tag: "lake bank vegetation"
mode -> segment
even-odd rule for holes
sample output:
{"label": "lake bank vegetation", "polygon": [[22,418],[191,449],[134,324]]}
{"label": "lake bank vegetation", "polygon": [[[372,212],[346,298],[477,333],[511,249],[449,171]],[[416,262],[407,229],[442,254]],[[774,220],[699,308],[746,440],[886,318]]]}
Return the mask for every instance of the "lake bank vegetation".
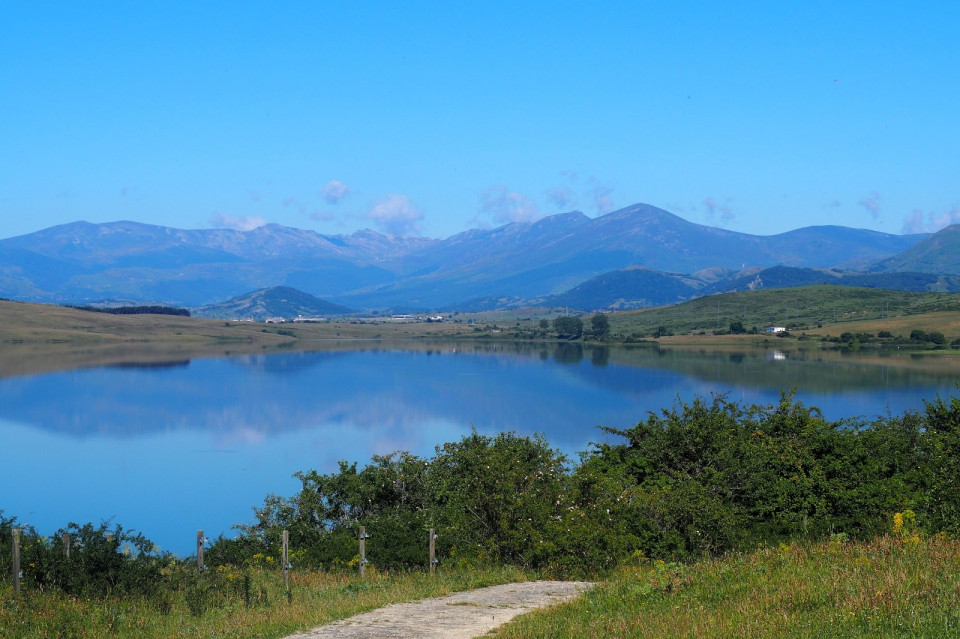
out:
{"label": "lake bank vegetation", "polygon": [[257,553],[276,557],[281,529],[290,530],[291,545],[301,550],[300,563],[319,569],[350,562],[359,525],[378,532],[366,545],[374,564],[392,569],[426,565],[422,536],[429,527],[441,531],[437,553],[449,559],[495,560],[557,576],[587,577],[606,572],[638,556],[669,561],[689,561],[764,545],[823,539],[839,533],[863,541],[884,533],[895,512],[915,512],[917,531],[960,535],[960,398],[926,401],[924,411],[873,420],[830,420],[785,393],[777,405],[745,406],[720,396],[677,403],[626,430],[603,428],[612,440],[592,446],[575,465],[541,439],[504,433],[494,437],[473,434],[437,447],[434,457],[422,458],[403,452],[376,457],[366,466],[343,462],[336,472],[325,474],[312,470],[295,473],[303,488],[291,497],[270,496],[235,539],[216,539],[208,555],[226,563],[241,564]]}
{"label": "lake bank vegetation", "polygon": [[[69,307],[0,300],[0,376],[32,374],[81,367],[132,363],[157,363],[211,357],[332,349],[352,341],[407,342],[442,340],[470,342],[516,342],[597,345],[657,345],[674,347],[769,348],[826,348],[845,352],[896,349],[947,356],[960,348],[960,294],[916,293],[831,286],[813,286],[794,289],[750,291],[715,295],[672,306],[613,313],[590,313],[575,317],[566,309],[533,308],[470,314],[448,313],[442,321],[395,321],[387,316],[332,317],[325,321],[271,324],[190,317],[179,313],[127,312],[96,313]],[[775,334],[765,331],[770,325],[787,329]]]}
{"label": "lake bank vegetation", "polygon": [[[607,441],[594,445],[573,463],[541,437],[471,435],[439,445],[427,459],[402,452],[373,458],[367,466],[343,461],[335,472],[299,471],[300,491],[291,496],[269,495],[233,538],[217,537],[205,550],[208,570],[198,575],[195,564],[153,551],[147,539],[118,527],[73,525],[49,539],[27,528],[22,555],[25,593],[13,598],[8,581],[0,597],[0,627],[7,636],[43,636],[12,633],[18,627],[40,628],[38,618],[69,625],[83,605],[112,628],[131,627],[113,636],[170,636],[196,627],[195,635],[243,635],[206,623],[224,623],[233,613],[318,602],[337,587],[354,594],[410,579],[419,584],[428,562],[426,534],[436,528],[440,576],[461,581],[545,577],[601,579],[602,587],[545,622],[555,636],[646,634],[728,636],[745,627],[751,636],[816,635],[837,622],[849,637],[885,633],[937,636],[935,630],[957,629],[960,561],[960,398],[926,401],[924,410],[874,419],[830,421],[785,393],[775,405],[746,406],[721,396],[674,403],[628,429],[604,429]],[[0,568],[9,580],[12,518],[0,516]],[[282,531],[289,534],[294,589],[279,584]],[[366,542],[368,581],[357,582],[359,526],[372,535]],[[176,632],[149,634],[153,615],[179,619]],[[76,539],[72,556],[66,558],[58,539],[66,531]],[[278,626],[257,636],[281,636],[289,626]],[[399,597],[426,596],[398,585]]]}

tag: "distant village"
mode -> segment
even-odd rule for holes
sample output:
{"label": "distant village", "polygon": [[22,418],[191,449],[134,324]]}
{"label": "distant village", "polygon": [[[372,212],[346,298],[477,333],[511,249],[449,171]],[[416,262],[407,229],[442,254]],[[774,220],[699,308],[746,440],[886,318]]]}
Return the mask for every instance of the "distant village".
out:
{"label": "distant village", "polygon": [[[395,314],[388,316],[353,317],[348,321],[359,323],[431,323],[448,321],[450,317],[441,314],[429,315]],[[323,323],[331,320],[325,317],[307,317],[300,315],[293,318],[289,318],[277,316],[264,318],[262,322],[266,324],[303,323]],[[240,322],[257,322],[253,317],[233,320]]]}

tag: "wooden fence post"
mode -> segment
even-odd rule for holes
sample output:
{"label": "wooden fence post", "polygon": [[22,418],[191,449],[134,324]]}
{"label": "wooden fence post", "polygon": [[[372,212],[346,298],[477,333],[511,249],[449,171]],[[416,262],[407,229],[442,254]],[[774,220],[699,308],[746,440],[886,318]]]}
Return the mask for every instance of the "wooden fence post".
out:
{"label": "wooden fence post", "polygon": [[202,573],[204,566],[204,545],[205,539],[203,530],[197,530],[197,559],[198,573]]}
{"label": "wooden fence post", "polygon": [[62,535],[62,540],[64,556],[69,559],[71,551],[71,539],[69,533],[64,532]]}
{"label": "wooden fence post", "polygon": [[429,531],[429,571],[431,575],[434,575],[437,561],[435,557],[435,542],[437,537],[435,533],[435,529],[431,528]]}
{"label": "wooden fence post", "polygon": [[282,550],[283,572],[283,579],[285,587],[289,587],[289,572],[290,568],[288,551],[289,541],[289,537],[288,530],[284,529],[282,533]]}
{"label": "wooden fence post", "polygon": [[13,564],[12,568],[13,572],[13,591],[15,595],[20,592],[20,580],[21,576],[20,569],[20,542],[21,530],[17,528],[12,528],[12,556]]}
{"label": "wooden fence post", "polygon": [[359,554],[360,562],[359,569],[361,578],[365,576],[365,567],[366,563],[365,550],[366,540],[369,536],[366,532],[365,527],[361,525],[359,536]]}

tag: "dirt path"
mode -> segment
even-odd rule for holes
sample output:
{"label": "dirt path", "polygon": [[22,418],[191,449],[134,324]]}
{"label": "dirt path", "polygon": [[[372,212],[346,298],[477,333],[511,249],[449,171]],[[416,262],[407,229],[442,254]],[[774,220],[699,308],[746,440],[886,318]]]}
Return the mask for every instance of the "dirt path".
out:
{"label": "dirt path", "polygon": [[467,639],[480,636],[517,616],[537,608],[570,600],[594,585],[588,582],[534,581],[507,584],[452,594],[448,596],[392,605],[290,636],[285,639],[322,639],[335,637],[353,639],[426,639],[430,638]]}

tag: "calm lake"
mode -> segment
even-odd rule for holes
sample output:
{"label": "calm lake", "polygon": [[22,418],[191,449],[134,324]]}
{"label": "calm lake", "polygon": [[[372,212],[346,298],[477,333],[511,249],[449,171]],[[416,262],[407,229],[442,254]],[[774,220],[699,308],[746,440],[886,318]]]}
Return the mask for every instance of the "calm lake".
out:
{"label": "calm lake", "polygon": [[732,400],[765,404],[777,401],[781,389],[796,388],[799,400],[820,407],[827,418],[868,417],[923,408],[923,400],[954,395],[960,364],[957,358],[925,358],[897,352],[845,355],[829,352],[671,350],[654,347],[614,348],[495,343],[395,344],[357,342],[332,344],[327,350],[83,369],[0,379],[0,465],[5,471],[0,509],[48,535],[72,521],[82,523],[108,520],[142,532],[162,548],[184,556],[192,554],[198,528],[212,538],[222,533],[232,537],[231,525],[251,520],[252,510],[269,493],[291,496],[300,486],[291,474],[300,470],[334,471],[339,459],[366,463],[372,455],[404,450],[429,457],[437,444],[458,439],[474,428],[485,435],[506,431],[544,434],[551,445],[576,458],[576,454],[604,436],[595,426],[628,427],[680,399],[725,392]]}

